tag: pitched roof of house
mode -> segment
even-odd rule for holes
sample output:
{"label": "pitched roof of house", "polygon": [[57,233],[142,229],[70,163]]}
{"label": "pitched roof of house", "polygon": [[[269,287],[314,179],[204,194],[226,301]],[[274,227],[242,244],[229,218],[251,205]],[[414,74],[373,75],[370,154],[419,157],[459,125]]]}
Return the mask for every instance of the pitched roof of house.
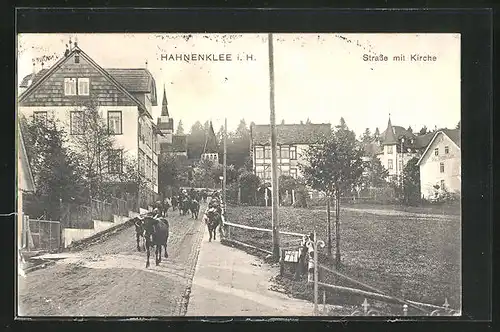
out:
{"label": "pitched roof of house", "polygon": [[212,123],[210,120],[210,125],[208,129],[208,131],[205,135],[205,141],[204,148],[202,154],[209,153],[218,153],[217,142],[216,136],[213,127]]}
{"label": "pitched roof of house", "polygon": [[432,134],[434,135],[433,136],[431,140],[427,146],[424,152],[417,163],[417,165],[420,165],[421,161],[422,161],[429,151],[432,144],[439,135],[444,135],[448,137],[453,143],[457,145],[458,148],[461,148],[461,134],[460,129],[441,129]]}
{"label": "pitched roof of house", "polygon": [[[138,99],[132,95],[133,91],[130,91],[122,84],[112,75],[106,70],[100,66],[90,57],[76,45],[69,53],[57,61],[53,66],[42,73],[42,69],[39,74],[35,74],[35,79],[31,85],[19,96],[19,102],[23,101],[26,97],[49,77],[56,70],[75,53],[77,53],[84,58],[97,69],[100,73],[106,77],[120,90],[138,105],[140,109],[144,111],[150,118],[151,116],[147,111],[147,109],[143,103]],[[22,82],[22,83],[26,80],[26,85],[29,79],[25,77]],[[154,78],[153,80],[153,87],[154,85]],[[153,93],[156,95],[156,92]],[[30,74],[29,76],[34,74]]]}
{"label": "pitched roof of house", "polygon": [[415,137],[415,148],[420,149],[424,149],[427,147],[434,136],[435,133],[431,132],[433,133],[428,133],[423,135],[419,135]]}
{"label": "pitched roof of house", "polygon": [[[22,81],[21,80],[20,88],[27,88],[32,84],[36,83],[36,82],[49,70],[45,68],[35,73],[32,73],[24,77]],[[31,84],[28,84],[30,80],[31,80]]]}
{"label": "pitched roof of house", "polygon": [[[284,124],[276,125],[277,135],[277,144],[283,145],[286,144],[309,144],[318,142],[321,138],[330,134],[331,132],[331,124],[305,124]],[[262,145],[270,144],[270,125],[253,125],[251,128],[251,135],[253,142],[253,144]]]}
{"label": "pitched roof of house", "polygon": [[27,191],[34,191],[35,189],[34,179],[29,162],[24,142],[22,130],[20,125],[18,123],[19,137],[19,142],[18,149],[20,165],[20,170],[23,176],[19,176],[19,184],[18,182],[19,189]]}

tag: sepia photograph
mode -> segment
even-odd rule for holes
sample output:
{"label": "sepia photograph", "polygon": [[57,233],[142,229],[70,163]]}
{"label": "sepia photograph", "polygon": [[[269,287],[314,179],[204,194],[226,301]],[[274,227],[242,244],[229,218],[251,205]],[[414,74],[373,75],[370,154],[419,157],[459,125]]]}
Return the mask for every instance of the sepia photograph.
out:
{"label": "sepia photograph", "polygon": [[17,140],[17,317],[82,317],[315,316],[336,318],[374,316],[462,316],[461,123],[461,35],[457,33],[189,33],[18,33],[17,38],[16,126]]}

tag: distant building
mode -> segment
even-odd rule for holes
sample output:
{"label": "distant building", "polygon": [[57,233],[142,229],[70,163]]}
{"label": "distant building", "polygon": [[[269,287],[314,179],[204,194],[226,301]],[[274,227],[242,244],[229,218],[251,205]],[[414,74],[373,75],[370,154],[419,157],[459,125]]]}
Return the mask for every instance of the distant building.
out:
{"label": "distant building", "polygon": [[[276,126],[277,131],[278,159],[278,175],[288,175],[297,178],[301,175],[298,165],[304,162],[302,154],[310,145],[318,142],[321,137],[331,134],[331,124],[307,124],[281,124]],[[253,166],[255,174],[264,182],[271,182],[271,154],[270,125],[251,125],[250,129],[251,141],[251,152],[253,160]]]}
{"label": "distant building", "polygon": [[108,163],[109,174],[116,175],[124,171],[123,160],[126,155],[137,159],[137,168],[146,179],[147,187],[141,198],[142,206],[155,202],[158,191],[158,157],[159,151],[158,136],[159,132],[152,118],[152,106],[157,106],[156,87],[154,78],[146,68],[118,68],[104,69],[75,44],[74,48],[66,52],[51,68],[34,71],[22,79],[19,92],[18,111],[27,117],[44,120],[50,113],[65,126],[70,138],[82,134],[79,126],[84,104],[94,97],[98,104],[101,115],[106,121],[110,135],[114,135],[116,147],[108,153],[114,157]]}
{"label": "distant building", "polygon": [[436,195],[441,191],[445,190],[451,192],[461,192],[461,137],[459,129],[442,129],[433,134],[433,137],[418,161],[418,165],[420,168],[420,188],[423,198],[428,199]]}
{"label": "distant building", "polygon": [[200,160],[209,160],[216,164],[219,164],[219,157],[217,140],[213,127],[211,120],[210,123],[208,130],[205,135],[205,141]]}
{"label": "distant building", "polygon": [[389,176],[395,179],[399,179],[408,161],[415,157],[419,157],[427,146],[432,138],[432,134],[421,135],[417,136],[403,127],[397,126],[393,126],[389,117],[387,129],[371,144],[365,146],[365,154],[372,155],[374,154],[378,157],[382,164],[388,171]]}
{"label": "distant building", "polygon": [[165,87],[164,86],[162,105],[161,116],[157,120],[157,126],[162,134],[159,138],[160,150],[161,152],[169,150],[169,146],[171,146],[173,142],[173,133],[174,129],[173,118],[170,117],[168,109],[168,104],[167,100]]}

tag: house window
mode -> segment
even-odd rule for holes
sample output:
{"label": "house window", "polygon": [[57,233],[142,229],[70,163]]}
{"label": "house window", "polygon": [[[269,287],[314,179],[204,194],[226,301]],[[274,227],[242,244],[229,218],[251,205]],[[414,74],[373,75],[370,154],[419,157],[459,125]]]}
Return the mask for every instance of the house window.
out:
{"label": "house window", "polygon": [[289,170],[282,170],[282,175],[284,176],[288,176],[289,174]]}
{"label": "house window", "polygon": [[442,161],[440,164],[440,173],[444,173],[444,164]]}
{"label": "house window", "polygon": [[152,166],[152,180],[154,184],[156,184],[157,178],[157,174],[158,168],[157,170],[157,165],[153,163]]}
{"label": "house window", "polygon": [[403,168],[403,161],[401,160],[399,160],[399,168],[402,172]]}
{"label": "house window", "polygon": [[291,168],[290,171],[290,176],[294,177],[292,178],[297,178],[297,169],[293,168]]}
{"label": "house window", "polygon": [[265,149],[264,158],[266,159],[270,159],[271,157],[271,151],[270,146],[266,146]]}
{"label": "house window", "polygon": [[289,156],[291,160],[296,160],[297,158],[297,153],[296,146],[294,146],[290,147],[290,149]]}
{"label": "house window", "polygon": [[78,95],[88,96],[89,94],[89,78],[78,78]]}
{"label": "house window", "polygon": [[441,190],[444,190],[445,188],[445,181],[443,180],[440,181],[440,186]]}
{"label": "house window", "polygon": [[123,160],[123,151],[120,149],[110,149],[112,150],[108,150],[108,172],[111,174],[121,174],[122,172]]}
{"label": "house window", "polygon": [[445,146],[445,154],[449,154],[449,146]]}
{"label": "house window", "polygon": [[257,170],[256,174],[260,179],[264,179],[264,171],[262,170],[258,171]]}
{"label": "house window", "polygon": [[72,96],[76,95],[76,78],[65,78],[64,81],[64,94],[68,96]]}
{"label": "house window", "polygon": [[284,159],[289,159],[290,157],[290,150],[288,146],[284,147],[285,146],[281,147],[281,158]]}
{"label": "house window", "polygon": [[258,147],[254,148],[256,149],[256,159],[264,159],[264,148],[262,147]]}
{"label": "house window", "polygon": [[271,179],[271,168],[269,167],[268,166],[265,170],[265,179]]}
{"label": "house window", "polygon": [[393,161],[392,159],[388,159],[388,170],[392,170],[393,168]]}
{"label": "house window", "polygon": [[75,63],[80,63],[80,60],[79,62],[80,58],[79,55],[75,55],[74,60]]}
{"label": "house window", "polygon": [[387,154],[393,154],[393,146],[387,146]]}
{"label": "house window", "polygon": [[435,148],[434,151],[435,156],[438,156],[439,154],[439,148]]}
{"label": "house window", "polygon": [[139,151],[138,161],[139,165],[139,171],[141,175],[145,176],[145,156],[143,152],[141,151]]}
{"label": "house window", "polygon": [[34,121],[38,123],[43,123],[45,126],[47,123],[47,112],[45,111],[36,111],[33,113]]}
{"label": "house window", "polygon": [[109,134],[118,135],[119,135],[123,134],[122,129],[122,112],[120,111],[108,111],[108,130]]}
{"label": "house window", "polygon": [[79,135],[83,134],[83,112],[81,111],[71,111],[70,114],[70,134],[73,135]]}

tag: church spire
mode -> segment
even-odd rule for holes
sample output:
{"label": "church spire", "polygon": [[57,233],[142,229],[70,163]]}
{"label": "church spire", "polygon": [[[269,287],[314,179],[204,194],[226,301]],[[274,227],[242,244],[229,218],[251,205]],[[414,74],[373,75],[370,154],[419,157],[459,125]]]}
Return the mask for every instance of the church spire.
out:
{"label": "church spire", "polygon": [[394,129],[391,122],[390,115],[389,113],[389,116],[388,125],[383,138],[383,144],[386,145],[390,145],[397,144],[397,141],[395,135]]}
{"label": "church spire", "polygon": [[165,86],[164,87],[164,91],[162,103],[162,107],[161,116],[165,116],[169,117],[168,106],[168,102],[167,102]]}

